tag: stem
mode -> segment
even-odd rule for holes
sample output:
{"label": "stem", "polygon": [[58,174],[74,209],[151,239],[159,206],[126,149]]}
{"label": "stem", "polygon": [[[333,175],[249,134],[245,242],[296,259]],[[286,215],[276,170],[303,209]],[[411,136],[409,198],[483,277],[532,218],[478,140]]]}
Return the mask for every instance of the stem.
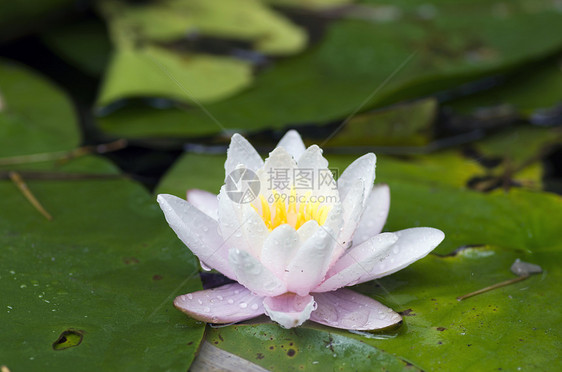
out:
{"label": "stem", "polygon": [[29,189],[27,185],[19,173],[13,171],[9,173],[10,178],[13,182],[18,188],[29,202],[48,220],[52,220],[52,217],[45,209],[32,193]]}
{"label": "stem", "polygon": [[7,165],[12,165],[32,163],[54,160],[58,160],[62,162],[65,162],[74,158],[93,153],[101,154],[118,150],[127,146],[127,141],[124,139],[120,139],[107,144],[102,144],[94,146],[84,146],[68,151],[61,151],[57,152],[33,154],[9,157],[4,158],[0,158],[0,166]]}
{"label": "stem", "polygon": [[527,279],[530,275],[522,275],[522,276],[501,282],[481,289],[464,295],[456,298],[459,302],[467,298],[480,294],[487,292],[491,290],[505,286]]}
{"label": "stem", "polygon": [[[126,178],[126,176],[119,174],[108,174],[86,173],[72,173],[54,172],[32,171],[18,171],[18,173],[21,177],[26,179],[43,180],[74,180],[97,179],[111,179]],[[12,171],[0,171],[0,180],[5,179],[12,179],[11,175]]]}

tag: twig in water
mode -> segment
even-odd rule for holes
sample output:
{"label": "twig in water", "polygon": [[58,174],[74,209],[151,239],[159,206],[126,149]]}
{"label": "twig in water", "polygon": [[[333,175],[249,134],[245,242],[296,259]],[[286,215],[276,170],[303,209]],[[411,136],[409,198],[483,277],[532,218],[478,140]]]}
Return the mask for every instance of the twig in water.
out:
{"label": "twig in water", "polygon": [[12,165],[32,163],[48,161],[53,160],[57,160],[61,162],[65,162],[74,158],[92,153],[101,154],[122,149],[127,146],[127,141],[124,139],[120,139],[113,142],[106,144],[84,146],[68,151],[61,151],[57,152],[33,154],[9,157],[4,158],[0,158],[0,166],[5,165]]}
{"label": "twig in water", "polygon": [[527,279],[530,275],[524,275],[515,278],[498,283],[467,294],[457,297],[457,300],[460,301],[473,296],[487,292],[491,290],[505,286]]}
{"label": "twig in water", "polygon": [[29,202],[48,220],[52,220],[52,217],[45,209],[29,189],[27,185],[19,173],[13,171],[9,173],[10,178],[13,182],[18,188]]}

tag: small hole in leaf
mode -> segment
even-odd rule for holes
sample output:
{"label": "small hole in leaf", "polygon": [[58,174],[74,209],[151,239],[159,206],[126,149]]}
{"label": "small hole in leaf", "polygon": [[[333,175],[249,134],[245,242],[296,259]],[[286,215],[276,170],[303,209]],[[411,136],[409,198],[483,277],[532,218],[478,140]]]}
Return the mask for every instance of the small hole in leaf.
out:
{"label": "small hole in leaf", "polygon": [[54,350],[63,350],[72,347],[80,345],[83,339],[83,331],[70,329],[64,331],[53,344],[52,346]]}

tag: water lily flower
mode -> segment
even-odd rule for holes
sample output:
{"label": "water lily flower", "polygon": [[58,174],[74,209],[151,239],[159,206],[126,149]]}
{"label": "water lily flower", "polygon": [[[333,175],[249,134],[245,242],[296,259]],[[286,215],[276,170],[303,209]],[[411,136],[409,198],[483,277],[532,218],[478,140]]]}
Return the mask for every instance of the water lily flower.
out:
{"label": "water lily flower", "polygon": [[401,321],[400,315],[373,299],[344,287],[376,279],[393,273],[424,257],[444,239],[444,233],[434,228],[422,227],[381,233],[391,204],[388,185],[374,185],[376,156],[370,153],[357,159],[335,180],[321,149],[315,145],[306,148],[297,131],[288,131],[265,161],[245,138],[237,134],[232,137],[225,164],[226,178],[218,196],[202,190],[188,190],[187,200],[161,193],[157,198],[167,221],[177,235],[201,261],[203,267],[215,269],[236,282],[219,287],[178,296],[173,303],[177,308],[198,320],[215,323],[231,323],[245,320],[265,314],[285,328],[296,327],[309,320],[333,327],[357,330],[369,330],[385,328]]}

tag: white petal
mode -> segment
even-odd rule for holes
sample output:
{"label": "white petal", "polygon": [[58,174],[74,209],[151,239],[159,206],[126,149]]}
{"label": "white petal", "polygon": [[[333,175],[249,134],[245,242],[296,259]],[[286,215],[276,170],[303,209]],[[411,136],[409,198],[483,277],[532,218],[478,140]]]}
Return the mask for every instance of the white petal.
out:
{"label": "white petal", "polygon": [[218,216],[218,200],[217,195],[203,190],[195,189],[188,189],[186,195],[187,201],[212,218],[217,220]]}
{"label": "white petal", "polygon": [[263,160],[251,144],[242,136],[236,133],[232,136],[230,145],[227,151],[227,159],[225,163],[225,176],[228,176],[231,172],[235,170],[237,166],[241,164],[250,170],[255,171],[264,165]]}
{"label": "white petal", "polygon": [[306,241],[318,230],[319,226],[317,221],[313,220],[310,220],[306,222],[297,230],[298,238],[300,242],[304,242]]}
{"label": "white petal", "polygon": [[297,161],[306,149],[301,137],[296,130],[289,130],[282,138],[276,147],[281,147],[285,148],[290,155]]}
{"label": "white petal", "polygon": [[277,277],[258,260],[246,252],[234,248],[229,251],[229,259],[233,270],[237,277],[237,281],[254,293],[263,296],[276,296],[286,292],[286,286],[281,279]]}
{"label": "white petal", "polygon": [[322,281],[329,267],[334,247],[337,243],[335,234],[324,226],[319,226],[315,233],[309,239],[302,243],[295,255],[287,267],[285,275],[285,282],[289,291],[296,293],[301,296],[305,296]]}
{"label": "white petal", "polygon": [[268,297],[264,299],[263,303],[266,314],[273,320],[285,328],[291,328],[299,326],[310,318],[311,313],[316,309],[316,304],[313,297],[309,295],[301,297],[297,295],[288,293],[277,297]]}
{"label": "white petal", "polygon": [[332,291],[339,288],[351,285],[356,284],[362,276],[367,275],[372,271],[379,260],[384,257],[387,251],[399,239],[394,233],[384,233],[376,236],[361,245],[355,246],[348,250],[329,270],[323,283],[313,289],[313,292],[323,292]]}
{"label": "white petal", "polygon": [[219,209],[218,214],[219,227],[221,236],[228,245],[250,253],[255,257],[259,259],[263,244],[269,232],[261,216],[254,210],[250,204],[244,203],[238,203],[230,199],[226,192],[225,186],[223,186],[220,191],[218,198]]}
{"label": "white petal", "polygon": [[292,156],[282,147],[276,147],[270,154],[263,167],[256,172],[260,180],[261,186],[261,193],[265,198],[269,205],[279,197],[288,197],[290,194],[291,188],[294,184],[294,170],[296,166],[296,163]]}
{"label": "white petal", "polygon": [[323,293],[315,293],[314,297],[318,305],[318,309],[311,314],[310,320],[319,323],[333,327],[351,330],[373,330],[385,328],[398,323],[402,320],[399,314],[398,314],[391,309],[368,297],[347,289],[339,289],[338,291]]}
{"label": "white petal", "polygon": [[263,297],[255,295],[238,283],[232,283],[217,288],[195,292],[179,296],[174,301],[174,306],[183,312],[198,320],[214,323],[231,323],[253,318],[264,313],[263,301]]}
{"label": "white petal", "polygon": [[[298,167],[301,172],[312,172],[312,184],[305,189],[300,187],[297,191],[302,191],[303,195],[306,192],[310,192],[313,197],[317,198],[321,205],[330,205],[328,206],[341,202],[336,182],[334,179],[332,172],[328,167],[328,161],[322,156],[322,150],[317,145],[313,145],[306,149],[306,150],[298,160]],[[297,185],[299,185],[298,180],[295,180]]]}
{"label": "white petal", "polygon": [[353,247],[344,254],[329,271],[326,280],[313,291],[322,292],[331,291],[335,289],[360,283],[385,276],[395,272],[424,257],[443,240],[444,234],[439,230],[431,228],[413,228],[391,233],[383,233],[373,237],[361,244]]}
{"label": "white petal", "polygon": [[374,186],[369,197],[366,202],[364,210],[358,225],[353,236],[353,244],[357,245],[362,243],[381,232],[387,219],[390,205],[390,191],[388,185],[382,184]]}
{"label": "white petal", "polygon": [[217,222],[186,201],[172,195],[164,194],[160,194],[157,199],[168,223],[182,241],[200,260],[205,262],[209,266],[219,271],[226,276],[235,280],[236,277],[228,262],[228,246],[221,237],[217,230]]}
{"label": "white petal", "polygon": [[443,240],[445,236],[442,231],[434,228],[424,227],[417,227],[393,232],[398,236],[398,240],[387,253],[387,254],[379,263],[373,272],[361,277],[358,283],[360,283],[389,275],[406,267],[424,257],[439,245]]}
{"label": "white petal", "polygon": [[376,157],[374,153],[368,153],[357,159],[353,163],[348,166],[339,178],[337,182],[340,196],[344,200],[349,191],[354,185],[357,179],[363,178],[365,183],[364,201],[367,199],[370,193],[375,179]]}
{"label": "white petal", "polygon": [[287,224],[279,226],[269,233],[264,243],[261,254],[260,261],[277,276],[280,278],[284,277],[287,265],[297,250],[299,245],[299,237],[293,227]]}
{"label": "white petal", "polygon": [[352,237],[363,212],[364,186],[364,180],[360,177],[351,188],[342,203],[343,217],[343,226],[340,231],[338,238],[339,243],[332,259],[334,261],[338,259],[351,244]]}
{"label": "white petal", "polygon": [[323,150],[316,145],[313,145],[308,148],[305,151],[298,160],[297,164],[299,168],[313,168],[317,169],[322,168],[328,168],[328,161],[322,156]]}

